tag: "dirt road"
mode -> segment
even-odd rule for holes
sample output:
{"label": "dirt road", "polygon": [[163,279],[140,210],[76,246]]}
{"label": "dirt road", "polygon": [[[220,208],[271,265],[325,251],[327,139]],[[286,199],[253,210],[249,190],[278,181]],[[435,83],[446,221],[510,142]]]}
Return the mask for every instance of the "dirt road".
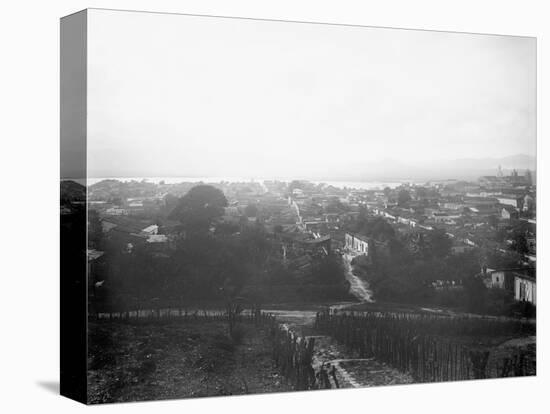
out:
{"label": "dirt road", "polygon": [[[384,385],[412,383],[412,378],[408,375],[400,372],[372,358],[364,359],[359,359],[329,336],[315,334],[314,326],[317,310],[296,310],[266,309],[265,311],[274,315],[280,321],[283,328],[292,331],[302,338],[315,338],[315,343],[313,361],[313,366],[317,371],[322,365],[335,367],[338,385],[339,388],[351,388]],[[331,304],[331,308],[340,310],[357,303],[347,303]],[[337,384],[331,379],[334,389]]]}
{"label": "dirt road", "polygon": [[354,295],[360,302],[374,302],[372,292],[369,288],[368,282],[365,281],[353,274],[351,262],[353,259],[353,255],[347,253],[342,256],[345,271],[345,275],[346,279],[350,284],[350,293]]}

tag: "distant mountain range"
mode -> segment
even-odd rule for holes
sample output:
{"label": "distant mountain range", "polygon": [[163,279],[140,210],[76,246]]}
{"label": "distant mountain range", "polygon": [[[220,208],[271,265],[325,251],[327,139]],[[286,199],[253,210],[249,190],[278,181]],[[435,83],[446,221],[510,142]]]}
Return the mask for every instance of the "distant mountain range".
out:
{"label": "distant mountain range", "polygon": [[496,175],[500,165],[504,174],[508,175],[515,169],[522,175],[526,169],[536,172],[536,158],[532,156],[523,154],[516,155],[499,158],[472,158],[452,160],[439,160],[418,162],[413,160],[407,163],[389,159],[352,165],[347,166],[346,171],[331,171],[331,177],[324,177],[322,179],[364,181],[424,181],[444,179],[456,179],[473,180],[485,175]]}
{"label": "distant mountain range", "polygon": [[461,159],[435,163],[448,168],[452,168],[468,170],[484,170],[491,169],[496,170],[500,164],[502,170],[514,170],[512,169],[521,170],[529,169],[534,170],[536,167],[536,159],[535,157],[523,154],[520,154],[501,158]]}
{"label": "distant mountain range", "polygon": [[[290,167],[286,175],[284,167],[279,174],[267,174],[263,178],[289,180],[298,178],[316,181],[369,182],[423,182],[446,179],[475,180],[482,176],[497,175],[499,165],[504,175],[509,175],[514,169],[523,175],[526,169],[530,170],[536,180],[536,158],[530,155],[520,154],[511,156],[488,158],[469,158],[450,160],[418,161],[411,157],[410,161],[405,162],[391,159],[383,159],[374,161],[354,162],[349,162],[342,166],[340,158],[332,165],[319,164],[318,169],[309,169],[308,174],[292,175]],[[85,197],[84,187],[73,181],[63,181],[62,186],[62,195],[67,194],[71,198]],[[224,174],[218,174],[215,179],[219,181],[223,180],[233,181],[232,177],[239,177],[239,174],[233,174],[229,171],[226,178],[221,178]],[[255,176],[254,172],[250,171],[247,175],[238,180],[246,181]],[[175,177],[192,177],[192,174],[177,174],[172,177],[168,176],[169,180]],[[141,174],[133,177],[158,177],[154,174]],[[208,178],[208,173],[203,175]]]}

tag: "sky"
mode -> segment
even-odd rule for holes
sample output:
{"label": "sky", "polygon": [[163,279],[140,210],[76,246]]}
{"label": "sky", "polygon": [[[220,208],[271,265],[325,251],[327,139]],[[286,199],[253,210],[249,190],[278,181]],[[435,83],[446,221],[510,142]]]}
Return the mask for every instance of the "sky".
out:
{"label": "sky", "polygon": [[226,176],[280,178],[368,178],[391,166],[405,172],[409,166],[425,167],[464,158],[495,159],[521,154],[536,156],[536,42],[534,38],[391,29],[98,10],[91,9],[88,16],[88,173],[90,177]]}

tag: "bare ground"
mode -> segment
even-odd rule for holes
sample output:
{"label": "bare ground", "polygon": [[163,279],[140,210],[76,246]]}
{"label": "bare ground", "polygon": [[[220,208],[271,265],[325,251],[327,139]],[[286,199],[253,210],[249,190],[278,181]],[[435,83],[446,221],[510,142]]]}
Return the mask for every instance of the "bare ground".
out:
{"label": "bare ground", "polygon": [[243,394],[290,391],[291,387],[285,381],[273,364],[270,344],[265,331],[249,326],[244,326],[242,343],[235,344],[226,334],[226,325],[220,322],[209,322],[172,321],[164,323],[146,323],[130,324],[110,322],[90,324],[89,387],[89,403],[101,403]]}
{"label": "bare ground", "polygon": [[[335,367],[339,388],[348,388],[411,383],[413,379],[408,374],[402,373],[372,358],[366,359],[358,359],[349,352],[345,347],[329,336],[318,335],[313,326],[317,310],[268,310],[267,312],[274,314],[285,327],[301,336],[315,339],[313,362],[314,369],[318,370],[323,364]],[[330,306],[342,309],[347,308],[348,304]],[[333,387],[337,384],[331,380]]]}

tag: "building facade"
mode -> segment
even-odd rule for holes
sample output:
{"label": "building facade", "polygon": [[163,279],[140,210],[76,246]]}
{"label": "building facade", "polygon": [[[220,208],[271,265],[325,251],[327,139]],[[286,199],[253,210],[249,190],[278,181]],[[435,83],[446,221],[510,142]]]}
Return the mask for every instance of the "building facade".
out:
{"label": "building facade", "polygon": [[514,278],[514,296],[517,301],[526,302],[536,305],[536,282],[534,278],[527,276],[516,274]]}
{"label": "building facade", "polygon": [[368,237],[350,233],[346,233],[345,238],[345,248],[357,254],[364,255],[368,256],[369,248],[369,242]]}

